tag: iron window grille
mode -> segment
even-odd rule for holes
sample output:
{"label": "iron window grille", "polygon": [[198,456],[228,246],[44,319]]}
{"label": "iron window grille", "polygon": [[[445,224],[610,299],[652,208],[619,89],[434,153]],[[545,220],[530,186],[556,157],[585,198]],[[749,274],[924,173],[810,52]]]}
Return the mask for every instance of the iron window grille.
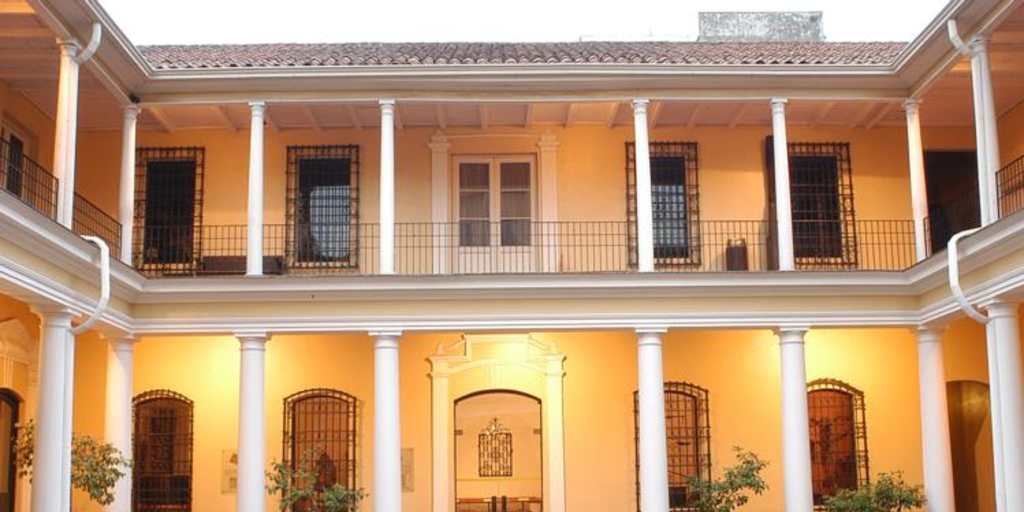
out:
{"label": "iron window grille", "polygon": [[500,423],[499,418],[492,418],[488,424],[478,435],[478,473],[480,477],[513,477],[513,439],[511,431]]}
{"label": "iron window grille", "polygon": [[286,238],[285,258],[290,268],[354,268],[358,267],[359,241],[359,147],[355,145],[330,145],[326,146],[291,146],[287,147]]}
{"label": "iron window grille", "polygon": [[[790,142],[788,146],[793,239],[795,263],[802,268],[848,268],[857,266],[858,250],[852,176],[852,168],[849,143],[828,142],[822,143]],[[766,144],[766,159],[768,167],[769,213],[771,220],[773,238],[777,236],[775,229],[774,145],[772,137],[768,137]]]}
{"label": "iron window grille", "polygon": [[3,387],[0,391],[0,425],[4,426],[1,432],[3,445],[3,457],[7,458],[3,462],[6,477],[3,483],[6,487],[0,494],[0,512],[13,512],[18,509],[14,505],[19,502],[17,495],[17,479],[18,473],[16,443],[20,418],[19,414],[21,406],[21,399],[11,390]]}
{"label": "iron window grille", "polygon": [[831,379],[820,379],[808,383],[808,404],[812,469],[812,482],[814,505],[823,505],[825,499],[844,489],[856,489],[869,484],[869,472],[864,398],[863,392],[842,381]]}
{"label": "iron window grille", "polygon": [[[700,266],[701,260],[698,172],[699,167],[697,142],[651,142],[649,146],[652,195],[654,250],[655,264],[662,267],[677,265]],[[635,142],[626,142],[626,172],[628,244],[631,265],[634,269],[638,265],[637,228],[636,165]]]}
{"label": "iron window grille", "polygon": [[164,511],[187,512],[192,511],[193,402],[184,396],[169,390],[155,390],[140,394],[133,399],[133,450],[134,458],[132,488],[132,510],[136,512]]}
{"label": "iron window grille", "polygon": [[[339,483],[349,489],[356,489],[358,400],[353,396],[338,390],[321,388],[303,390],[284,399],[284,411],[283,460],[294,469],[302,463],[304,458],[312,457],[311,463],[316,472],[315,492]],[[295,505],[295,511],[309,510],[310,504],[301,502]]]}
{"label": "iron window grille", "polygon": [[[691,491],[689,479],[694,478],[709,480],[711,476],[709,402],[708,390],[692,384],[683,382],[664,382],[669,496],[669,511],[688,510],[698,497]],[[638,392],[634,391],[634,417],[635,421],[636,477],[637,510],[640,511],[640,497],[639,420],[639,405]]]}
{"label": "iron window grille", "polygon": [[150,147],[137,149],[136,159],[135,226],[142,232],[135,237],[133,255],[136,268],[161,273],[191,273],[195,271],[199,256],[202,252],[202,225],[205,149],[200,147]]}

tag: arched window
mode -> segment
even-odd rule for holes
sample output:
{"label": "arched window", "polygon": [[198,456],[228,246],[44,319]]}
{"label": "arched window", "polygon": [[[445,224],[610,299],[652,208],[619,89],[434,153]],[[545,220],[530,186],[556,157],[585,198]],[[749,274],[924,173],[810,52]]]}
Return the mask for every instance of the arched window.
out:
{"label": "arched window", "polygon": [[[320,388],[302,391],[284,399],[284,420],[283,459],[293,466],[305,457],[314,457],[317,476],[317,487],[328,487],[338,483],[350,489],[356,488],[357,401],[355,397],[337,390]],[[295,510],[305,510],[300,503]]]}
{"label": "arched window", "polygon": [[843,382],[832,379],[820,379],[808,383],[808,403],[814,504],[824,505],[824,499],[843,489],[855,489],[868,483],[869,477],[864,398],[863,392]]}
{"label": "arched window", "polygon": [[[710,434],[708,390],[692,384],[681,382],[665,382],[664,386],[668,469],[669,499],[670,510],[682,510],[691,505],[696,498],[690,490],[687,478],[696,477],[710,479],[711,468],[710,459]],[[639,456],[638,393],[634,391],[635,441],[637,452],[636,480],[637,504],[639,510],[639,477],[640,465]]]}
{"label": "arched window", "polygon": [[0,512],[11,512],[15,510],[16,471],[14,445],[16,434],[16,426],[19,421],[20,398],[12,391],[8,389],[0,389]]}
{"label": "arched window", "polygon": [[133,452],[134,456],[132,510],[137,512],[160,511],[191,512],[192,506],[193,402],[180,394],[167,390],[152,390],[136,396],[133,401]]}

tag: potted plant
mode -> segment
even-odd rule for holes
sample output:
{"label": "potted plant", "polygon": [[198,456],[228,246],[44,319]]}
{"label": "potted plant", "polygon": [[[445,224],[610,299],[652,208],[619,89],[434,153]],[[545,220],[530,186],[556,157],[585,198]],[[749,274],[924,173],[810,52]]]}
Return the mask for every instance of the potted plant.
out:
{"label": "potted plant", "polygon": [[730,512],[747,503],[751,494],[760,495],[769,488],[759,473],[769,464],[753,453],[738,447],[733,448],[737,462],[734,466],[725,468],[722,478],[717,479],[705,480],[698,477],[689,477],[688,482],[696,500],[689,506],[700,512]]}
{"label": "potted plant", "polygon": [[922,507],[926,502],[921,486],[913,486],[904,482],[901,472],[880,473],[875,484],[869,484],[858,489],[845,489],[825,500],[825,509],[830,512],[899,512],[905,510]]}
{"label": "potted plant", "polygon": [[275,460],[271,464],[271,470],[267,472],[267,491],[269,495],[277,495],[279,499],[279,511],[284,512],[334,512],[355,511],[366,494],[362,489],[351,489],[337,482],[334,463],[324,451],[307,450],[299,460],[294,462],[285,461],[281,462]]}
{"label": "potted plant", "polygon": [[[71,483],[73,488],[83,491],[94,501],[101,505],[108,505],[114,502],[113,487],[132,467],[132,461],[124,457],[122,453],[110,444],[98,440],[90,436],[76,436],[72,437],[71,472]],[[17,425],[17,434],[15,442],[15,453],[18,476],[31,478],[34,452],[34,422],[30,420],[26,423]]]}

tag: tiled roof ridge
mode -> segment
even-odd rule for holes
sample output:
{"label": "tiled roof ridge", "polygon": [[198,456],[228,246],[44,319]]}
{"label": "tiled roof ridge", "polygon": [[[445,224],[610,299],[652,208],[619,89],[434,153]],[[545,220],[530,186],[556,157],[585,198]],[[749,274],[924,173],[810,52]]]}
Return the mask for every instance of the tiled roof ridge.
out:
{"label": "tiled roof ridge", "polygon": [[441,42],[425,43],[391,42],[164,45],[140,46],[139,50],[154,68],[161,70],[248,68],[313,67],[468,65],[616,64],[663,65],[883,65],[892,63],[908,44],[893,42],[708,42],[637,41],[586,41],[582,42]]}

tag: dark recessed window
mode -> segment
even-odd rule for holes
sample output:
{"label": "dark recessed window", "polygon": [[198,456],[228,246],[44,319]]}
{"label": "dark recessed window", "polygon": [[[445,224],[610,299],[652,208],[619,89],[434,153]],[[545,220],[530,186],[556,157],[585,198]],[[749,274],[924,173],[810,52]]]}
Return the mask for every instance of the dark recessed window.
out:
{"label": "dark recessed window", "polygon": [[[678,264],[695,265],[700,263],[699,200],[697,144],[693,142],[654,142],[649,145],[652,195],[654,252],[656,265],[667,266]],[[637,262],[636,220],[637,216],[635,143],[626,142],[627,162],[627,214],[631,263],[635,266]]]}
{"label": "dark recessed window", "polygon": [[862,392],[843,382],[831,379],[821,379],[808,383],[808,402],[814,505],[823,505],[825,498],[832,496],[842,489],[855,489],[867,484],[869,480],[864,397]]}
{"label": "dark recessed window", "polygon": [[132,489],[132,510],[136,512],[165,511],[190,512],[192,508],[193,404],[188,398],[168,390],[156,390],[137,395],[133,401],[133,453],[134,457]]}
{"label": "dark recessed window", "polygon": [[287,250],[291,266],[299,268],[306,266],[353,267],[357,265],[358,243],[358,188],[359,146],[342,146],[290,146],[287,150]]}
{"label": "dark recessed window", "polygon": [[[305,459],[316,471],[316,492],[338,483],[350,489],[356,489],[357,431],[357,412],[358,404],[356,398],[341,391],[330,389],[309,389],[292,395],[284,399],[284,418],[283,459],[295,468]],[[309,510],[310,503],[300,503],[295,506],[296,511]]]}

